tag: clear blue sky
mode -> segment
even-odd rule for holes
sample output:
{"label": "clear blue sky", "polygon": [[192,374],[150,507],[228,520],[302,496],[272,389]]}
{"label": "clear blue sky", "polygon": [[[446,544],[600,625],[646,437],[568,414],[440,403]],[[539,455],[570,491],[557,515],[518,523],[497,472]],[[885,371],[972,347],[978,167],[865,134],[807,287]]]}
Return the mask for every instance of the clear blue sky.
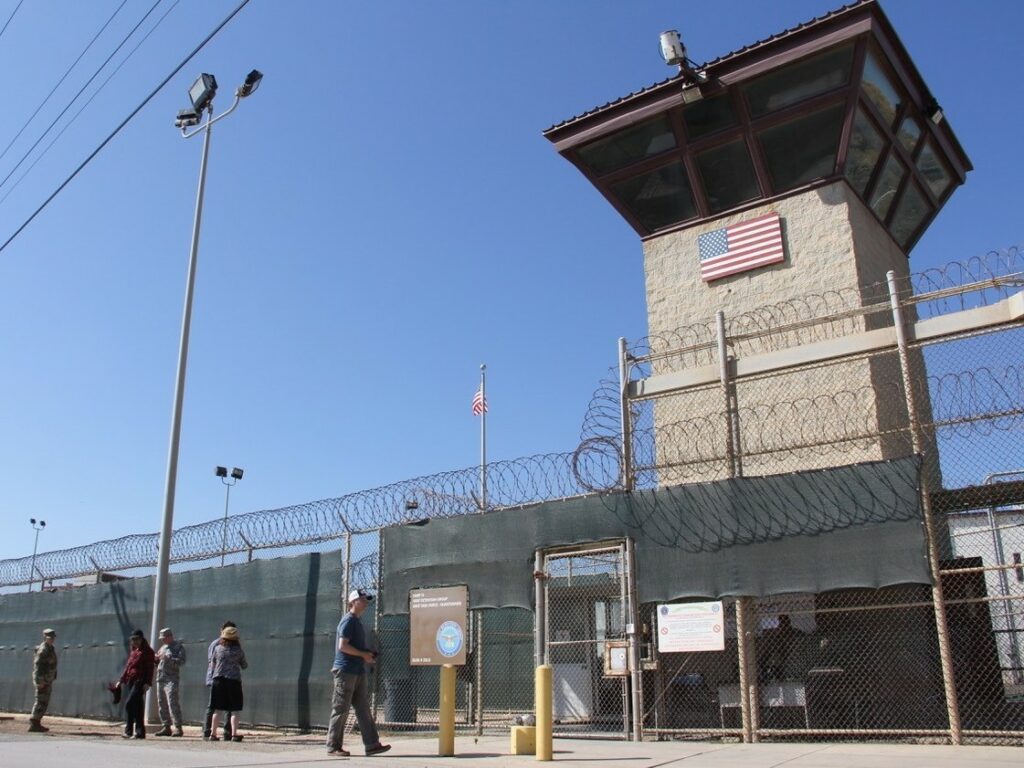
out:
{"label": "clear blue sky", "polygon": [[[232,514],[304,502],[477,463],[479,422],[469,412],[481,362],[488,363],[489,457],[494,460],[574,449],[590,395],[615,359],[616,339],[646,334],[639,238],[540,134],[546,127],[671,75],[657,53],[658,33],[677,27],[696,61],[709,60],[836,8],[840,0],[636,2],[597,0],[363,2],[253,0],[0,256],[0,483],[1,559],[32,554],[31,517],[47,519],[40,552],[159,529],[184,283],[201,144],[182,140],[171,123],[197,73],[214,72],[222,87],[219,109],[251,67],[267,74],[260,91],[214,130],[195,302],[181,448],[176,527],[220,516],[224,490],[213,474],[215,464],[244,467],[247,475],[232,494]],[[1022,3],[892,0],[882,4],[977,168],[913,251],[912,268],[919,269],[1021,242],[1022,159],[1019,36],[1024,23]],[[238,2],[183,0],[16,187],[48,137],[0,189],[1,242]],[[31,0],[19,9],[0,39],[0,149],[7,145],[121,0]],[[0,162],[1,180],[154,0],[130,0]],[[18,1],[0,0],[1,25]],[[144,31],[174,3],[163,0]]]}

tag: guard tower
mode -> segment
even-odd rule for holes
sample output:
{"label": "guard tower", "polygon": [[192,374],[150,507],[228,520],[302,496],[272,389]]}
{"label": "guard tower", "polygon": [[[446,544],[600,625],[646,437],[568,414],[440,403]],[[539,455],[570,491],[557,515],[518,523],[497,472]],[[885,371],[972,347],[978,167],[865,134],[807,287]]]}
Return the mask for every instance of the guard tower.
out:
{"label": "guard tower", "polygon": [[[547,129],[544,134],[567,160],[574,164],[637,232],[643,244],[649,331],[652,335],[712,321],[719,310],[734,318],[757,308],[813,294],[855,291],[862,305],[881,299],[863,287],[884,282],[887,270],[908,275],[908,253],[971,168],[970,162],[880,6],[873,0],[863,0],[702,65],[691,63],[679,42],[665,59],[680,66],[679,74]],[[878,394],[880,379],[898,380],[898,369],[882,371],[883,362],[864,360],[844,375],[843,387],[870,394],[858,404],[883,434],[906,422],[905,412]],[[880,438],[847,454],[845,462],[822,456],[773,467],[771,456],[764,456],[756,474],[886,458],[906,451]],[[790,381],[791,391],[822,392],[839,385],[801,376]],[[657,444],[661,456],[680,448]],[[707,409],[720,410],[719,399],[709,399]]]}

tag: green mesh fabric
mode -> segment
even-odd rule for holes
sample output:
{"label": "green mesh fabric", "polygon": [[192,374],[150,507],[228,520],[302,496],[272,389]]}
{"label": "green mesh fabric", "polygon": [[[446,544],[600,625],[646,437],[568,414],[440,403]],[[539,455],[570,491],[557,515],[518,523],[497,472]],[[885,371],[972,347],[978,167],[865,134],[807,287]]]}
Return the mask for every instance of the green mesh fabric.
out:
{"label": "green mesh fabric", "polygon": [[[170,575],[166,622],[185,645],[188,659],[181,672],[181,700],[185,722],[202,723],[209,694],[205,682],[207,648],[226,619],[237,622],[249,666],[243,673],[245,708],[240,718],[246,723],[299,726],[326,725],[330,708],[335,630],[340,617],[341,553],[332,551]],[[50,714],[120,719],[121,707],[115,707],[104,685],[119,676],[127,656],[127,638],[133,629],[141,628],[149,638],[154,579],[150,577],[82,587],[74,590],[0,596],[0,710],[26,713],[31,708],[33,697],[31,682],[32,653],[45,626],[56,629],[59,669],[49,709]]]}
{"label": "green mesh fabric", "polygon": [[390,528],[383,531],[381,612],[385,614],[406,614],[409,589],[467,583],[472,607],[531,607],[534,593],[533,564],[535,550],[631,537],[635,544],[638,599],[643,603],[692,597],[757,596],[795,592],[818,592],[850,587],[877,587],[906,583],[931,584],[920,509],[918,456],[774,476],[743,478],[641,491],[590,496],[528,507]]}

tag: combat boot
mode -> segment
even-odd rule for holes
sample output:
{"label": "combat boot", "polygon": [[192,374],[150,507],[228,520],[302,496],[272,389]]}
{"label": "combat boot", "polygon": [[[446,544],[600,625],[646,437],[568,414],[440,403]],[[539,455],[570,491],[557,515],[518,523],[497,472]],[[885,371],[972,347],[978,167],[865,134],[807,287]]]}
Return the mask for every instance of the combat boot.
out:
{"label": "combat boot", "polygon": [[42,733],[49,732],[50,728],[43,726],[39,720],[30,720],[30,725],[28,729],[29,732],[37,732]]}
{"label": "combat boot", "polygon": [[170,726],[164,725],[161,729],[154,733],[155,736],[160,737],[171,736],[172,732]]}

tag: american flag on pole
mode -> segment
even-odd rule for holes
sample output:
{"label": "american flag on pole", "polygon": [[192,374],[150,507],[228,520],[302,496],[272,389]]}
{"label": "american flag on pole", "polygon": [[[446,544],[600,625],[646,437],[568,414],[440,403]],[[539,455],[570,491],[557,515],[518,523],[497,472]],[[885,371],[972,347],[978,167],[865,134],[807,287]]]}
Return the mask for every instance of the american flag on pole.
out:
{"label": "american flag on pole", "polygon": [[706,282],[767,265],[782,262],[784,258],[780,216],[776,212],[701,235],[698,240],[701,278]]}
{"label": "american flag on pole", "polygon": [[472,404],[472,410],[473,414],[478,416],[488,411],[486,399],[482,391],[478,390],[474,396]]}

